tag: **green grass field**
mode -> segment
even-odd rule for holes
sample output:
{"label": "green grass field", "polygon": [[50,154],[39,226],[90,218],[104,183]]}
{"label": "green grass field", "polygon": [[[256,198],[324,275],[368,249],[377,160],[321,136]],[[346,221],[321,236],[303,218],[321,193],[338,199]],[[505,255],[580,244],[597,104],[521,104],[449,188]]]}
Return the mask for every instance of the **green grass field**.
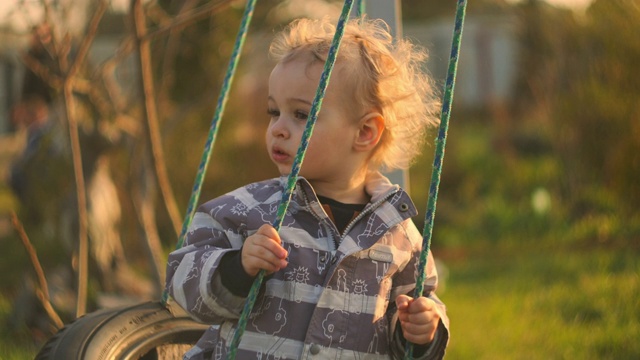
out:
{"label": "green grass field", "polygon": [[9,323],[11,314],[12,302],[5,294],[0,294],[0,359],[7,360],[20,360],[33,359],[37,353],[39,344],[34,338],[33,334],[30,333],[26,327],[18,329],[14,329]]}
{"label": "green grass field", "polygon": [[640,264],[637,252],[620,249],[612,250],[592,249],[588,251],[487,251],[482,254],[470,254],[447,261],[450,272],[442,298],[447,305],[452,327],[451,343],[447,355],[449,359],[640,359]]}

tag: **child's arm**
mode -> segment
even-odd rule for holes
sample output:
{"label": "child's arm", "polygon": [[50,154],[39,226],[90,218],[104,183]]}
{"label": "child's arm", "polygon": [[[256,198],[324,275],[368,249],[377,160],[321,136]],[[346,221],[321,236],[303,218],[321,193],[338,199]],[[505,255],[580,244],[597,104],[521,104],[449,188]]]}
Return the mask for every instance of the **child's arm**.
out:
{"label": "child's arm", "polygon": [[279,235],[275,229],[270,224],[265,224],[259,228],[257,232],[246,239],[241,250],[226,253],[221,260],[220,267],[220,274],[222,285],[237,296],[244,297],[248,296],[251,287],[258,272],[263,268],[268,274],[279,270],[287,266],[286,258],[288,255],[286,250],[282,247]]}
{"label": "child's arm", "polygon": [[255,234],[244,238],[239,231],[232,231],[240,226],[229,222],[230,217],[210,209],[222,208],[216,204],[223,203],[225,199],[205,204],[197,211],[182,248],[169,254],[167,269],[167,289],[174,300],[193,317],[201,322],[215,323],[225,319],[237,318],[242,310],[245,299],[254,277],[261,268],[271,273],[286,265],[287,252],[280,244],[280,237],[273,227],[267,224],[260,227]]}
{"label": "child's arm", "polygon": [[244,238],[239,226],[229,220],[230,217],[210,209],[222,209],[226,199],[215,201],[209,202],[201,206],[195,214],[193,220],[182,247],[170,253],[167,262],[166,286],[169,293],[174,300],[196,320],[206,323],[216,323],[226,319],[237,318],[242,310],[244,297],[236,296],[222,285],[220,271],[221,260],[226,254],[237,252],[242,246]]}

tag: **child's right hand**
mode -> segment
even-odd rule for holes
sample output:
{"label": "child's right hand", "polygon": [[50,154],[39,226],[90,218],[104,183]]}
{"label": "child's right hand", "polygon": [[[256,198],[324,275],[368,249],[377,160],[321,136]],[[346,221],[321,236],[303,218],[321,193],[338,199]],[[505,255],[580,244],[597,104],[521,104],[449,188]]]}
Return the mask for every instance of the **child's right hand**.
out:
{"label": "child's right hand", "polygon": [[241,259],[242,265],[246,273],[251,276],[256,276],[262,268],[268,273],[272,273],[286,267],[287,263],[286,258],[288,255],[287,251],[281,246],[282,243],[278,233],[273,226],[266,224],[259,228],[257,232],[246,239],[243,246],[241,254]]}

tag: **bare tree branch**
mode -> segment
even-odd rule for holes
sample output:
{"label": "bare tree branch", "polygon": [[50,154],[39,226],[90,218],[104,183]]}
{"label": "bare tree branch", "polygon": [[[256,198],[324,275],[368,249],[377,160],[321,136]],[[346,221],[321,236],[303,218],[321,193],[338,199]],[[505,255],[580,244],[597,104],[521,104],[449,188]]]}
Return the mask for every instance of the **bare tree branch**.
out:
{"label": "bare tree branch", "polygon": [[[158,93],[158,97],[160,100],[160,106],[169,104],[167,100],[169,97],[169,89],[173,86],[175,77],[172,69],[175,63],[176,55],[179,48],[180,36],[181,33],[177,27],[170,29],[166,43],[162,66],[160,85]],[[186,0],[180,10],[176,18],[180,17],[192,10],[197,4],[199,0]]]}
{"label": "bare tree branch", "polygon": [[76,314],[76,318],[84,315],[86,311],[87,283],[88,279],[88,234],[87,236],[88,224],[86,190],[84,178],[78,129],[78,125],[75,116],[75,101],[71,81],[65,83],[63,94],[66,113],[69,128],[74,174],[76,185],[79,227],[78,242],[78,288]]}
{"label": "bare tree branch", "polygon": [[50,296],[48,286],[44,272],[35,249],[31,243],[22,224],[18,218],[16,213],[12,211],[11,214],[11,218],[12,224],[23,244],[29,256],[37,277],[40,289],[36,289],[36,294],[48,315],[58,329],[61,329],[64,325],[61,319],[53,308],[50,302]]}
{"label": "bare tree branch", "polygon": [[86,311],[88,272],[88,223],[86,190],[77,121],[75,115],[76,105],[73,90],[75,80],[74,78],[78,71],[80,66],[84,61],[90,45],[95,37],[98,25],[108,5],[106,0],[101,0],[92,19],[88,30],[82,41],[77,54],[65,78],[63,95],[69,130],[72,154],[74,173],[76,184],[79,228],[78,251],[78,295],[76,313],[76,317],[84,315]]}
{"label": "bare tree branch", "polygon": [[67,74],[67,78],[71,78],[76,75],[81,65],[84,61],[88,53],[88,51],[94,39],[101,20],[108,6],[108,2],[105,0],[98,1],[98,6],[90,23],[85,36],[80,43],[76,56]]}
{"label": "bare tree branch", "polygon": [[142,38],[144,40],[153,40],[163,35],[168,32],[181,29],[190,25],[204,18],[211,16],[211,14],[221,11],[229,7],[232,2],[231,0],[225,0],[218,3],[210,3],[201,7],[178,15],[173,22],[154,31],[146,33]]}
{"label": "bare tree branch", "polygon": [[51,72],[51,70],[46,66],[29,54],[28,53],[23,55],[21,59],[27,68],[45,81],[51,87],[60,90],[63,86],[64,80],[59,76]]}
{"label": "bare tree branch", "polygon": [[155,100],[155,94],[151,62],[151,53],[149,40],[145,40],[146,28],[143,8],[140,0],[133,0],[132,7],[133,20],[135,28],[138,47],[138,54],[140,65],[140,80],[142,84],[146,118],[152,155],[158,183],[163,196],[165,205],[177,236],[178,236],[181,230],[182,219],[168,178],[162,145]]}
{"label": "bare tree branch", "polygon": [[144,229],[148,246],[146,247],[152,268],[152,274],[155,280],[154,284],[156,291],[159,297],[164,287],[164,265],[163,253],[155,217],[154,204],[153,197],[150,189],[140,186],[134,186],[133,202],[138,218]]}
{"label": "bare tree branch", "polygon": [[107,92],[108,96],[112,103],[117,114],[124,113],[126,106],[126,101],[122,95],[121,89],[115,78],[115,72],[117,65],[121,63],[134,50],[135,46],[134,38],[128,35],[122,42],[115,52],[115,55],[101,63],[92,77],[95,80],[100,79],[103,83]]}

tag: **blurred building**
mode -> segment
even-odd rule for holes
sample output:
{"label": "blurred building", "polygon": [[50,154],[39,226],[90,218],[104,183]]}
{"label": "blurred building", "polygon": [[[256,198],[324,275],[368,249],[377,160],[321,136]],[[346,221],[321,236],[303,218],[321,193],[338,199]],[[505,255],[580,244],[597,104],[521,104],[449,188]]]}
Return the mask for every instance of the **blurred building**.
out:
{"label": "blurred building", "polygon": [[[476,109],[485,107],[491,104],[509,102],[516,76],[518,49],[515,19],[506,15],[501,16],[467,16],[464,25],[461,50],[456,81],[454,103],[458,107],[471,108]],[[443,85],[446,77],[453,33],[454,23],[454,18],[445,18],[423,23],[404,23],[404,36],[416,41],[427,48],[429,52],[428,69],[437,80],[439,85]]]}

